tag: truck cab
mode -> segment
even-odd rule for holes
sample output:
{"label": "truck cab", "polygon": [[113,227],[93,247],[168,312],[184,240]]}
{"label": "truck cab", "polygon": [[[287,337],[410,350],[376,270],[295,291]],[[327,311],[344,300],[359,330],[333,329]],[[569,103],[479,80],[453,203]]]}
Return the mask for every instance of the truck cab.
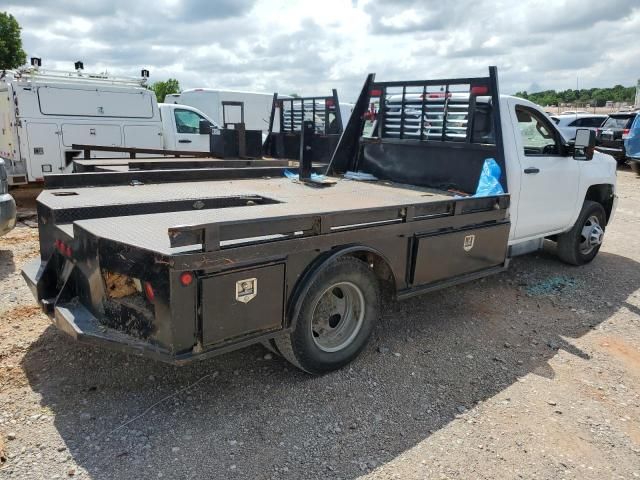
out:
{"label": "truck cab", "polygon": [[561,234],[574,225],[585,201],[595,201],[601,204],[608,220],[612,215],[615,198],[616,162],[610,155],[595,151],[589,160],[574,158],[572,144],[567,142],[549,118],[540,107],[526,100],[504,95],[501,100],[505,155],[507,166],[507,175],[512,201],[510,245],[528,250],[527,246],[539,248],[542,239]]}
{"label": "truck cab", "polygon": [[[166,150],[183,151],[192,151],[205,152],[210,150],[210,129],[220,129],[218,124],[196,108],[185,105],[162,103],[158,105],[162,122],[163,142],[163,148]],[[209,129],[201,128],[202,123],[209,125]]]}

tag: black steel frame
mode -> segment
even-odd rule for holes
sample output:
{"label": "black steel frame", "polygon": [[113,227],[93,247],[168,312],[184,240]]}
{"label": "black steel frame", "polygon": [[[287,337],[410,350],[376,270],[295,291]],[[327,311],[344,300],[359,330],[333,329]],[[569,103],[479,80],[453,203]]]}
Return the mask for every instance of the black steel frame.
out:
{"label": "black steel frame", "polygon": [[[445,87],[444,96],[446,104],[451,86],[456,85],[469,85],[469,105],[466,137],[464,142],[452,141],[446,138],[446,117],[447,110],[445,106],[441,139],[424,138],[424,115],[427,102],[423,97],[421,104],[422,115],[419,139],[403,138],[404,123],[405,117],[401,118],[401,133],[400,138],[388,138],[384,136],[385,126],[385,108],[381,105],[378,112],[377,121],[377,129],[378,135],[376,141],[387,143],[418,144],[436,142],[458,148],[472,143],[473,121],[476,108],[476,96],[490,96],[491,104],[495,107],[491,109],[497,154],[496,160],[504,171],[505,157],[501,125],[501,114],[499,106],[500,97],[498,85],[497,67],[490,65],[488,77],[451,78],[447,79],[405,81],[391,81],[383,82],[375,81],[375,74],[369,74],[366,80],[348,123],[327,169],[329,173],[338,173],[355,169],[355,162],[357,158],[357,151],[365,122],[365,115],[371,103],[372,98],[380,98],[382,103],[387,96],[387,88],[403,88],[403,99],[402,104],[404,108],[406,89],[410,87],[422,88],[423,96],[427,93],[427,87]],[[489,95],[476,95],[472,93],[472,87],[486,87]]]}

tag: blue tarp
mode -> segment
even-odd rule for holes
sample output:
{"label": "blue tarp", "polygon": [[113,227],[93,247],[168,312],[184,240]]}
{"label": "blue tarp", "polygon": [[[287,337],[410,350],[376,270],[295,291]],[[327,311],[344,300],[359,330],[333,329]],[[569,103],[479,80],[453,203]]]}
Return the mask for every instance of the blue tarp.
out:
{"label": "blue tarp", "polygon": [[501,169],[497,162],[492,158],[487,158],[484,163],[474,197],[480,197],[504,194],[504,191],[500,182],[500,178],[502,174]]}

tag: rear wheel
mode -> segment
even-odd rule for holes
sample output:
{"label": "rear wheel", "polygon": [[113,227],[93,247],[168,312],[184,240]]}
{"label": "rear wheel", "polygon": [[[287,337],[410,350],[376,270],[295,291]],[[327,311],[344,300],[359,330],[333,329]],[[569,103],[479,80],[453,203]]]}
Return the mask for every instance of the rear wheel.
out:
{"label": "rear wheel", "polygon": [[630,160],[629,163],[632,170],[636,175],[640,176],[640,161]]}
{"label": "rear wheel", "polygon": [[342,257],[332,261],[312,282],[295,321],[295,329],[291,334],[275,339],[278,350],[284,357],[297,367],[311,374],[322,374],[342,367],[354,359],[365,346],[379,316],[379,289],[378,280],[366,263],[351,257]]}
{"label": "rear wheel", "polygon": [[594,259],[599,250],[603,239],[606,220],[606,215],[603,206],[597,202],[586,200],[580,214],[573,228],[569,231],[558,236],[557,245],[557,252],[560,259],[567,263],[575,265],[583,265]]}

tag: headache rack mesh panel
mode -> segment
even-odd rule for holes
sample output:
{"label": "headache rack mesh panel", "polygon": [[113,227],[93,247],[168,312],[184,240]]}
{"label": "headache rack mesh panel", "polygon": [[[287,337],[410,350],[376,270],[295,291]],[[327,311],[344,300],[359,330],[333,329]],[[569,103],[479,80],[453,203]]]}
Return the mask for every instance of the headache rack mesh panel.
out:
{"label": "headache rack mesh panel", "polygon": [[306,98],[280,99],[278,105],[280,109],[280,123],[282,132],[300,132],[303,121],[313,121],[316,133],[321,134],[330,134],[335,127],[334,123],[336,120],[336,104],[333,97],[304,97]]}
{"label": "headache rack mesh panel", "polygon": [[473,141],[473,125],[476,109],[476,96],[489,96],[489,86],[481,79],[468,79],[462,83],[454,81],[437,83],[431,81],[375,83],[371,93],[371,103],[377,106],[377,115],[380,138],[428,141],[443,141],[466,142]]}

